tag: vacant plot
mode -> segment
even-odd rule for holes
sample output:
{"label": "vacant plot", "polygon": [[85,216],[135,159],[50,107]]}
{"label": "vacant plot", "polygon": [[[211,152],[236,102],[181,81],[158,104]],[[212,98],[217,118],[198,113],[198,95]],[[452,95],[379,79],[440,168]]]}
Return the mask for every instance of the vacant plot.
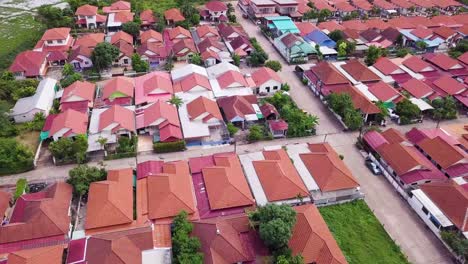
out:
{"label": "vacant plot", "polygon": [[19,134],[21,135],[16,136],[17,141],[25,145],[34,153],[35,153],[39,144],[39,138],[40,132],[38,131],[26,131]]}
{"label": "vacant plot", "polygon": [[[173,0],[160,0],[156,1],[152,0],[141,0],[141,4],[142,10],[146,9],[150,9],[157,12],[161,14],[163,14],[165,10],[176,7],[176,2]],[[197,0],[195,5],[203,5],[208,0]]]}
{"label": "vacant plot", "polygon": [[[0,71],[7,69],[18,53],[25,50],[33,48],[37,41],[41,36],[44,29],[40,24],[36,22],[31,14],[20,14],[20,15],[6,19],[2,19],[0,26],[0,43],[3,43],[0,46]],[[8,10],[5,8],[0,7],[0,13],[10,12],[13,10]]]}
{"label": "vacant plot", "polygon": [[354,264],[378,263],[395,264],[409,263],[398,247],[390,237],[364,201],[362,200],[340,205],[324,207],[319,209],[328,226],[349,263]]}

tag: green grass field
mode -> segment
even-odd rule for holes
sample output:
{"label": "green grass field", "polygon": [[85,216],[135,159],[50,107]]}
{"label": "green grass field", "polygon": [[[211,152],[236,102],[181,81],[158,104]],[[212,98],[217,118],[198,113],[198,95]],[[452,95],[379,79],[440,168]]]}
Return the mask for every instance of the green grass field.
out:
{"label": "green grass field", "polygon": [[[31,14],[22,14],[14,18],[4,19],[0,22],[0,43],[3,43],[0,46],[0,71],[7,69],[15,57],[20,52],[32,48],[40,38],[44,29],[40,24],[36,22]],[[10,12],[12,10],[7,10],[4,8],[0,8],[0,13]]]}
{"label": "green grass field", "polygon": [[319,209],[328,226],[345,256],[349,264],[374,264],[378,263],[393,264],[400,264],[409,263],[399,248],[389,236],[383,227],[364,201],[362,200],[339,205],[323,207]]}

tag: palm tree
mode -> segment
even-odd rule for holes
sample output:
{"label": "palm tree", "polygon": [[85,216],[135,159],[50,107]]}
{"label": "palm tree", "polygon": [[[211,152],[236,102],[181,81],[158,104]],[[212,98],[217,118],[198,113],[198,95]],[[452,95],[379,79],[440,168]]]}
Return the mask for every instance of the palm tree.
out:
{"label": "palm tree", "polygon": [[183,104],[183,100],[179,97],[178,97],[175,95],[173,95],[171,99],[167,102],[169,103],[175,106],[176,106],[177,109]]}
{"label": "palm tree", "polygon": [[105,157],[106,155],[107,157],[107,153],[105,149],[105,145],[107,142],[107,138],[100,137],[95,141],[100,144],[102,150],[104,150]]}

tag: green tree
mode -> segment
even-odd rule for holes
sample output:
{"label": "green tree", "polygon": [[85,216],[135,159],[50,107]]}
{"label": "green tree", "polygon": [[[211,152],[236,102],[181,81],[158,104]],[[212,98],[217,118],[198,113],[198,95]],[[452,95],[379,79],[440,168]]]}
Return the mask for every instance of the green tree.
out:
{"label": "green tree", "polygon": [[63,76],[69,76],[74,74],[75,72],[73,67],[70,63],[66,63],[63,68],[62,73]]}
{"label": "green tree", "polygon": [[131,21],[129,22],[127,22],[122,25],[122,30],[127,33],[133,36],[134,39],[136,39],[139,37],[140,31],[140,26],[138,23]]}
{"label": "green tree", "polygon": [[235,135],[238,132],[239,128],[238,128],[233,124],[230,122],[228,122],[227,125],[227,129],[231,137]]}
{"label": "green tree", "polygon": [[149,72],[150,67],[148,62],[141,59],[141,56],[137,53],[136,53],[132,55],[132,66],[133,70],[140,73],[141,72]]}
{"label": "green tree", "polygon": [[167,59],[165,65],[164,64],[164,69],[169,72],[170,71],[173,69],[174,65],[174,58],[171,54]]}
{"label": "green tree", "polygon": [[338,57],[346,57],[346,49],[347,45],[346,42],[341,42],[338,47]]}
{"label": "green tree", "polygon": [[466,52],[468,52],[468,40],[464,39],[457,43],[455,47],[451,48],[450,49],[448,53],[453,58],[457,58]]}
{"label": "green tree", "polygon": [[94,67],[99,71],[101,71],[110,67],[115,59],[119,56],[120,52],[118,48],[106,42],[103,42],[98,44],[93,51],[91,57]]}
{"label": "green tree", "polygon": [[56,141],[49,143],[49,149],[57,161],[61,162],[67,162],[74,161],[78,163],[83,163],[86,159],[86,152],[88,145],[87,139],[85,135],[77,135],[73,141],[71,138],[65,138],[63,137]]}
{"label": "green tree", "polygon": [[324,9],[320,10],[318,17],[318,22],[322,22],[326,20],[326,19],[332,15],[331,11],[327,9]]}
{"label": "green tree", "polygon": [[14,81],[15,79],[15,78],[12,72],[8,71],[4,71],[1,76],[0,79],[6,81]]}
{"label": "green tree", "polygon": [[268,59],[268,55],[262,50],[263,51],[253,50],[255,51],[251,52],[250,56],[248,59],[249,64],[254,67],[257,67],[263,65],[267,60]]}
{"label": "green tree", "polygon": [[67,76],[59,82],[63,88],[65,88],[77,81],[81,81],[83,80],[83,76],[79,73],[76,72],[72,74],[68,76]]}
{"label": "green tree", "polygon": [[284,91],[288,92],[289,90],[290,92],[290,85],[287,83],[283,83],[281,86],[281,90]]}
{"label": "green tree", "polygon": [[441,231],[441,236],[442,238],[456,254],[462,258],[462,260],[468,260],[468,240],[460,236],[460,235],[453,231]]}
{"label": "green tree", "polygon": [[414,104],[409,100],[405,98],[404,99],[397,103],[396,106],[396,112],[400,117],[400,123],[403,124],[407,124],[413,120],[418,118],[421,116],[421,112],[417,105]]}
{"label": "green tree", "polygon": [[350,95],[345,93],[331,93],[326,99],[328,104],[333,111],[337,114],[343,117],[346,111],[350,109],[354,109],[354,107]]}
{"label": "green tree", "polygon": [[406,56],[406,55],[410,53],[409,49],[405,48],[398,48],[396,54],[397,57],[402,58]]}
{"label": "green tree", "polygon": [[14,173],[18,173],[33,169],[33,163],[34,155],[32,151],[26,146],[20,143],[14,138],[0,138],[0,175],[10,174]]}
{"label": "green tree", "polygon": [[266,61],[264,66],[269,68],[275,71],[276,72],[281,71],[282,67],[281,63],[279,61],[273,60],[268,60],[270,61]]}
{"label": "green tree", "polygon": [[239,55],[235,54],[232,56],[233,62],[233,64],[237,66],[241,65],[240,64],[240,61],[241,59]]}
{"label": "green tree", "polygon": [[174,219],[172,226],[172,243],[173,263],[178,264],[203,264],[203,254],[199,251],[201,247],[201,244],[198,238],[189,236],[193,229],[193,225],[188,220],[188,215],[186,211],[181,211]]}
{"label": "green tree", "polygon": [[16,187],[15,192],[13,197],[15,201],[24,194],[29,192],[29,187],[26,179],[24,178],[19,178],[16,183]]}
{"label": "green tree", "polygon": [[377,115],[377,122],[380,122],[389,116],[389,112],[388,110],[385,106],[384,102],[380,101],[378,101],[377,103],[376,101],[376,106],[380,109],[380,113],[378,114]]}
{"label": "green tree", "polygon": [[373,45],[371,45],[367,51],[367,54],[365,59],[365,63],[370,66],[371,65],[373,65],[382,55],[383,57],[383,53],[382,49]]}
{"label": "green tree", "polygon": [[415,44],[418,49],[421,50],[425,50],[427,47],[427,43],[424,41],[417,41]]}
{"label": "green tree", "polygon": [[348,129],[352,130],[356,130],[360,128],[363,124],[363,118],[361,114],[358,110],[350,109],[351,110],[347,110],[344,115],[343,121],[348,128]]}
{"label": "green tree", "polygon": [[176,106],[177,110],[183,103],[183,100],[179,97],[175,95],[172,95],[171,99],[167,102],[169,103],[175,106]]}
{"label": "green tree", "polygon": [[[303,20],[310,20],[317,19],[319,15],[315,9],[312,9],[303,14]],[[309,3],[311,3],[310,1]]]}
{"label": "green tree", "polygon": [[69,171],[69,178],[66,182],[73,186],[74,193],[77,195],[84,195],[88,193],[89,189],[91,183],[98,181],[102,181],[106,179],[107,172],[103,168],[93,167],[86,165],[79,165]]}
{"label": "green tree", "polygon": [[249,133],[247,137],[248,141],[251,142],[255,142],[263,139],[264,137],[264,135],[262,127],[258,125],[252,125],[249,129]]}
{"label": "green tree", "polygon": [[20,99],[21,98],[28,97],[34,95],[36,91],[36,87],[28,86],[30,87],[22,87],[13,91],[12,96],[13,100],[16,101]]}
{"label": "green tree", "polygon": [[332,31],[328,34],[329,38],[336,42],[341,41],[339,40],[344,40],[344,35],[342,31],[340,30],[334,30]]}
{"label": "green tree", "polygon": [[450,96],[440,99],[436,99],[431,102],[431,104],[434,108],[431,112],[434,119],[439,121],[443,120],[456,119],[457,117],[457,108],[455,100]]}
{"label": "green tree", "polygon": [[57,7],[50,5],[43,5],[38,8],[36,18],[40,23],[45,25],[49,28],[66,27],[71,27],[73,24],[73,15],[69,9],[61,9]]}
{"label": "green tree", "polygon": [[197,53],[193,55],[190,60],[192,64],[199,65],[199,66],[203,66],[203,61],[200,55],[200,54]]}

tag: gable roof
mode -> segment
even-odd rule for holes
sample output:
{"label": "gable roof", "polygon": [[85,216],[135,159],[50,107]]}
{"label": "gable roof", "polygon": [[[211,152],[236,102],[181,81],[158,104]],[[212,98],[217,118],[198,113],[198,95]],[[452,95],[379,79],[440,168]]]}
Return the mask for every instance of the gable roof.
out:
{"label": "gable roof", "polygon": [[106,82],[103,87],[102,90],[102,96],[100,96],[104,99],[112,99],[114,93],[117,93],[125,95],[126,97],[130,97],[133,98],[134,90],[134,80],[131,78],[120,76],[113,78]]}
{"label": "gable roof", "polygon": [[351,60],[346,62],[346,64],[340,66],[356,80],[362,82],[368,82],[377,81],[381,80],[380,77],[370,70],[366,66],[356,59],[357,60]]}
{"label": "gable roof", "polygon": [[103,10],[104,12],[109,11],[107,12],[113,11],[130,10],[131,8],[131,3],[126,1],[121,1],[121,0],[113,3],[108,7],[104,7]]}
{"label": "gable roof", "polygon": [[119,105],[114,105],[104,111],[100,114],[98,132],[102,131],[110,126],[115,124],[115,126],[112,126],[112,132],[121,129],[125,129],[129,131],[135,131],[135,113],[131,110]]}
{"label": "gable roof", "polygon": [[180,26],[178,26],[176,27],[168,30],[168,32],[170,40],[173,40],[177,38],[178,36],[182,34],[185,38],[189,38],[191,39],[192,37],[189,31],[186,29]]}
{"label": "gable roof", "polygon": [[213,210],[252,205],[255,203],[254,199],[251,193],[240,163],[236,155],[234,154],[220,154],[218,155],[214,155],[214,166],[202,168],[202,173],[208,196],[210,207]]}
{"label": "gable roof", "polygon": [[251,74],[252,78],[255,83],[257,87],[262,85],[267,82],[271,80],[275,80],[277,82],[282,83],[281,79],[277,73],[271,69],[267,67],[262,67]]}
{"label": "gable roof", "polygon": [[313,67],[309,68],[311,72],[316,75],[321,82],[326,85],[343,84],[349,83],[348,79],[341,74],[337,69],[328,62],[323,61],[318,63]]}
{"label": "gable roof", "polygon": [[126,169],[114,170],[109,170],[107,174],[107,180],[95,182],[91,183],[89,190],[85,227],[87,229],[107,227],[130,223],[133,221],[133,170],[130,168]]}
{"label": "gable roof", "polygon": [[401,94],[394,88],[388,84],[382,81],[378,82],[370,85],[369,86],[368,90],[381,101],[385,102],[391,100],[395,100],[392,98],[395,98]]}
{"label": "gable roof", "polygon": [[104,42],[105,36],[105,34],[103,33],[88,33],[76,39],[75,43],[74,41],[74,46],[82,46],[92,48],[97,46],[97,44]]}
{"label": "gable roof", "polygon": [[58,263],[62,263],[63,252],[64,248],[63,245],[56,245],[54,246],[50,246],[31,249],[27,249],[10,253],[8,256],[8,261],[4,264],[37,264]]}
{"label": "gable roof", "polygon": [[413,78],[402,84],[401,85],[402,88],[408,92],[413,96],[419,99],[424,98],[432,94],[433,92],[432,88],[422,81],[417,79]]}
{"label": "gable roof", "polygon": [[41,40],[45,41],[52,40],[65,40],[69,36],[71,29],[71,28],[62,27],[60,28],[52,28],[45,31],[41,39]]}
{"label": "gable roof", "polygon": [[218,12],[227,11],[227,5],[223,2],[215,0],[211,0],[205,4],[205,8],[209,10],[210,11],[214,12]]}
{"label": "gable roof", "polygon": [[229,121],[237,117],[245,118],[246,115],[255,115],[256,113],[255,109],[253,108],[252,104],[257,104],[257,99],[255,95],[247,95],[245,96],[232,96],[220,98],[217,101],[218,105],[223,111],[225,117]]}
{"label": "gable roof", "polygon": [[[195,45],[192,39],[181,39],[172,46],[172,50],[174,54],[178,55],[181,52],[185,52],[181,55],[185,55],[191,52],[194,53],[198,52],[197,51]],[[187,51],[185,51],[183,50],[187,49]]]}
{"label": "gable roof", "polygon": [[135,103],[138,105],[143,103],[149,99],[148,96],[164,94],[173,94],[174,90],[171,78],[169,73],[164,72],[154,71],[138,77],[134,78],[135,84]]}
{"label": "gable roof", "polygon": [[70,223],[69,208],[72,196],[72,188],[69,184],[62,182],[57,182],[40,192],[36,193],[22,195],[16,202],[15,207],[8,224],[0,226],[0,244],[56,236],[67,236],[69,231]]}
{"label": "gable roof", "polygon": [[98,8],[99,7],[87,4],[86,4],[77,8],[75,15],[82,16],[92,16],[97,15]]}
{"label": "gable roof", "polygon": [[173,84],[174,90],[175,93],[180,92],[188,92],[192,89],[197,86],[201,86],[207,90],[211,90],[212,88],[210,83],[207,77],[198,73],[192,73],[188,75],[179,80],[178,80]]}
{"label": "gable roof", "polygon": [[82,134],[86,134],[88,126],[88,117],[87,113],[80,112],[72,109],[68,109],[63,112],[59,113],[54,119],[48,134],[52,136],[64,129],[68,129],[63,135],[64,137],[71,134],[76,134],[74,135]]}
{"label": "gable roof", "polygon": [[151,39],[157,40],[153,42],[163,42],[163,38],[162,34],[154,30],[150,29],[151,30],[143,31],[140,34],[141,43],[145,43]]}
{"label": "gable roof", "polygon": [[89,238],[87,242],[86,253],[86,259],[87,263],[118,264],[142,263],[142,251],[153,249],[153,239],[151,226],[138,228],[123,230],[124,231],[113,232],[95,235]]}
{"label": "gable roof", "polygon": [[424,161],[421,156],[417,155],[418,151],[415,147],[406,145],[399,143],[395,143],[393,144],[384,144],[380,146],[377,150],[383,158],[393,169],[396,173],[400,176],[404,174],[413,170],[423,169],[427,169],[426,164],[429,161]]}
{"label": "gable roof", "polygon": [[441,26],[436,28],[432,31],[436,34],[445,39],[447,39],[452,36],[456,34],[457,32],[454,30],[448,27],[444,26]]}
{"label": "gable roof", "polygon": [[120,41],[122,41],[127,42],[127,43],[132,45],[133,43],[133,36],[123,31],[118,31],[118,32],[111,36],[110,43],[114,45],[115,44]]}
{"label": "gable roof", "polygon": [[129,11],[121,11],[117,13],[115,13],[114,17],[114,21],[117,22],[119,22],[123,24],[129,22],[133,21],[134,17],[134,13],[133,13]]}
{"label": "gable roof", "polygon": [[178,127],[180,127],[179,119],[176,107],[168,103],[159,100],[145,108],[142,112],[138,112],[136,119],[137,119],[137,129],[147,127],[152,125],[158,120],[162,119],[163,121],[158,125],[160,129],[164,126],[169,124]]}
{"label": "gable roof", "polygon": [[432,56],[425,56],[424,58],[426,59],[433,64],[446,71],[456,68],[463,68],[463,66],[456,60],[444,54],[440,53],[438,54],[432,54]]}
{"label": "gable roof", "polygon": [[140,13],[140,19],[142,20],[142,24],[146,24],[146,25],[155,23],[156,22],[157,22],[153,12],[154,11],[150,9],[146,9]]}
{"label": "gable roof", "polygon": [[14,72],[12,73],[19,72],[24,72],[25,77],[34,77],[43,74],[41,71],[42,64],[46,62],[47,52],[37,51],[31,51],[27,50],[18,54],[13,62],[9,68],[9,71]]}
{"label": "gable roof", "polygon": [[237,83],[242,86],[247,87],[248,87],[248,85],[243,75],[239,71],[229,70],[228,70],[216,78],[219,84],[219,85],[222,89],[229,88],[230,85]]}
{"label": "gable roof", "polygon": [[405,73],[401,68],[386,57],[380,57],[373,66],[374,67],[381,72],[386,75],[390,75],[395,74]]}
{"label": "gable roof", "polygon": [[468,163],[468,155],[458,147],[451,144],[445,140],[441,137],[438,136],[434,138],[427,138],[418,143],[418,146],[428,155],[439,165],[444,169],[446,169],[458,163]]}
{"label": "gable roof", "polygon": [[428,63],[416,56],[412,56],[402,62],[403,65],[407,67],[411,70],[417,73],[419,73],[429,71],[434,71],[435,69]]}
{"label": "gable roof", "polygon": [[293,229],[291,238],[288,244],[292,251],[292,255],[302,255],[304,259],[304,263],[331,264],[346,264],[347,262],[339,247],[328,228],[318,209],[311,204],[292,207],[296,210],[296,223]]}
{"label": "gable roof", "polygon": [[147,182],[148,217],[151,219],[161,219],[176,216],[181,210],[185,210],[189,215],[193,214],[197,211],[195,203],[192,182],[187,162],[183,161],[178,161],[176,162],[164,163],[162,169],[162,173],[151,175],[146,178]]}
{"label": "gable roof", "polygon": [[446,94],[451,95],[459,94],[466,90],[467,89],[464,84],[459,82],[453,78],[447,75],[445,75],[434,81],[433,82],[434,85],[444,91]]}
{"label": "gable roof", "polygon": [[277,150],[263,151],[264,160],[258,160],[252,161],[255,170],[267,198],[269,202],[291,199],[293,199],[299,195],[304,197],[309,195],[307,189],[301,179],[294,166],[291,162],[285,150],[281,149]]}
{"label": "gable roof", "polygon": [[215,27],[208,25],[201,25],[196,28],[196,31],[199,38],[204,38],[207,34],[212,33],[210,34],[214,35],[209,37],[219,37],[219,33],[217,29]]}
{"label": "gable roof", "polygon": [[198,43],[197,46],[199,51],[202,52],[203,52],[209,49],[210,48],[216,48],[220,50],[222,50],[226,47],[216,38],[205,38],[205,39]]}
{"label": "gable roof", "polygon": [[185,19],[185,18],[179,9],[175,8],[172,8],[165,11],[164,12],[164,16],[166,20],[170,20],[174,22],[178,22],[186,20]]}
{"label": "gable roof", "polygon": [[385,139],[387,142],[391,144],[396,143],[400,143],[406,141],[406,139],[403,134],[398,131],[399,130],[392,128],[390,128],[380,133]]}
{"label": "gable roof", "polygon": [[187,104],[187,108],[188,114],[191,120],[197,119],[199,117],[205,114],[207,115],[203,118],[203,122],[208,121],[212,118],[215,118],[219,120],[222,120],[222,116],[219,110],[218,106],[216,102],[207,98],[203,96],[199,96],[199,97],[193,100]]}
{"label": "gable roof", "polygon": [[468,65],[468,51],[466,52],[457,58],[460,62],[462,62],[466,65]]}
{"label": "gable roof", "polygon": [[73,83],[64,89],[63,92],[60,102],[62,103],[65,102],[80,101],[85,100],[89,102],[93,102],[94,98],[96,85],[93,83],[85,81],[80,81],[78,80]]}
{"label": "gable roof", "polygon": [[300,154],[300,157],[308,170],[320,188],[321,192],[334,191],[359,187],[359,185],[349,169],[339,157],[333,148],[327,143],[320,143],[318,144],[309,144],[308,146],[311,153]]}

